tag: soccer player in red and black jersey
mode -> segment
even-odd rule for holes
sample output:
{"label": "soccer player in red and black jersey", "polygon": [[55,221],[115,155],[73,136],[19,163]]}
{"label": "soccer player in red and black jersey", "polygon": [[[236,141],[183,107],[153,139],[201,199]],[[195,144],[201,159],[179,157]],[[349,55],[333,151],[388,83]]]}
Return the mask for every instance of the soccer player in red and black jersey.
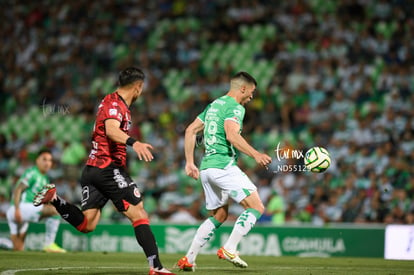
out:
{"label": "soccer player in red and black jersey", "polygon": [[81,232],[87,233],[94,230],[100,218],[102,208],[110,199],[119,212],[123,213],[132,223],[138,243],[142,246],[150,266],[150,275],[163,274],[174,274],[162,266],[159,258],[158,249],[155,239],[149,225],[149,218],[143,206],[141,195],[137,187],[125,170],[126,164],[126,146],[131,146],[136,153],[139,159],[148,162],[154,160],[151,152],[153,148],[150,144],[137,141],[127,134],[131,125],[131,116],[129,107],[142,94],[145,76],[140,69],[130,66],[119,73],[119,87],[115,92],[105,96],[99,106],[92,136],[92,148],[81,176],[82,195],[81,210],[75,206],[67,202],[55,194],[49,202],[47,193],[56,191],[52,189],[43,190],[37,194],[34,203],[38,204],[50,202],[57,210],[63,218]]}

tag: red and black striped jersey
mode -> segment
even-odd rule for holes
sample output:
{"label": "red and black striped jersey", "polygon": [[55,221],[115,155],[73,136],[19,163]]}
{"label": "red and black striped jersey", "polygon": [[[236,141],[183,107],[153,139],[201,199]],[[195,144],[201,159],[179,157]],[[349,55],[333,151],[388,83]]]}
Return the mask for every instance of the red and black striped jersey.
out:
{"label": "red and black striped jersey", "polygon": [[86,164],[91,166],[95,166],[101,168],[107,167],[111,162],[118,166],[126,166],[126,146],[125,144],[112,141],[106,134],[105,129],[105,121],[108,119],[117,119],[120,123],[120,129],[127,134],[131,126],[131,116],[129,108],[123,99],[118,93],[114,92],[104,97],[98,108],[92,136],[92,148]]}

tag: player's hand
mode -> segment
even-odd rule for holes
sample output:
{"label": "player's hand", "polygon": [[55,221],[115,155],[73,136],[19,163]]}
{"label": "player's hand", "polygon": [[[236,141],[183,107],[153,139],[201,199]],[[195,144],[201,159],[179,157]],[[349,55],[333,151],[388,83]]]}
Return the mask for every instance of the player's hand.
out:
{"label": "player's hand", "polygon": [[19,208],[16,208],[15,211],[15,221],[20,224],[21,222],[22,224],[22,218],[21,213]]}
{"label": "player's hand", "polygon": [[266,154],[262,153],[259,153],[254,157],[256,162],[260,165],[263,166],[267,169],[268,169],[268,164],[270,164],[272,160],[270,156]]}
{"label": "player's hand", "polygon": [[134,143],[132,147],[135,152],[137,153],[139,160],[143,160],[147,162],[152,161],[154,158],[151,151],[149,150],[153,150],[153,149],[152,145],[145,143],[143,143],[138,141]]}
{"label": "player's hand", "polygon": [[199,169],[193,164],[189,164],[187,163],[185,167],[186,174],[191,177],[197,180],[199,177]]}

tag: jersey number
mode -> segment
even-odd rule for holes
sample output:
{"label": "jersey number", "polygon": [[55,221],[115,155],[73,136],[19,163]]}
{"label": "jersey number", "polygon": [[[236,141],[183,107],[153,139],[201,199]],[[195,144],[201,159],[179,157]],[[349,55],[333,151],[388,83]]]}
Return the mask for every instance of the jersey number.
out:
{"label": "jersey number", "polygon": [[210,121],[212,122],[209,122],[206,129],[207,131],[208,136],[206,139],[206,155],[210,155],[216,153],[216,149],[212,148],[210,148],[208,147],[214,145],[217,141],[216,132],[217,134],[217,128],[218,130],[217,123],[214,121]]}
{"label": "jersey number", "polygon": [[215,135],[217,132],[217,123],[214,121],[210,121],[207,127],[208,139],[207,137],[206,142],[208,145],[212,145],[216,143],[217,139]]}

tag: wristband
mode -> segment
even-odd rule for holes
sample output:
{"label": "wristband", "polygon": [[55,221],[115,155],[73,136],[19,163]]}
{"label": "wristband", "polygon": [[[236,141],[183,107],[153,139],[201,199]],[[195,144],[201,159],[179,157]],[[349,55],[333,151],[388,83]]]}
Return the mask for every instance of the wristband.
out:
{"label": "wristband", "polygon": [[132,145],[138,140],[133,139],[135,138],[129,137],[126,141],[126,145],[130,146],[134,146]]}

